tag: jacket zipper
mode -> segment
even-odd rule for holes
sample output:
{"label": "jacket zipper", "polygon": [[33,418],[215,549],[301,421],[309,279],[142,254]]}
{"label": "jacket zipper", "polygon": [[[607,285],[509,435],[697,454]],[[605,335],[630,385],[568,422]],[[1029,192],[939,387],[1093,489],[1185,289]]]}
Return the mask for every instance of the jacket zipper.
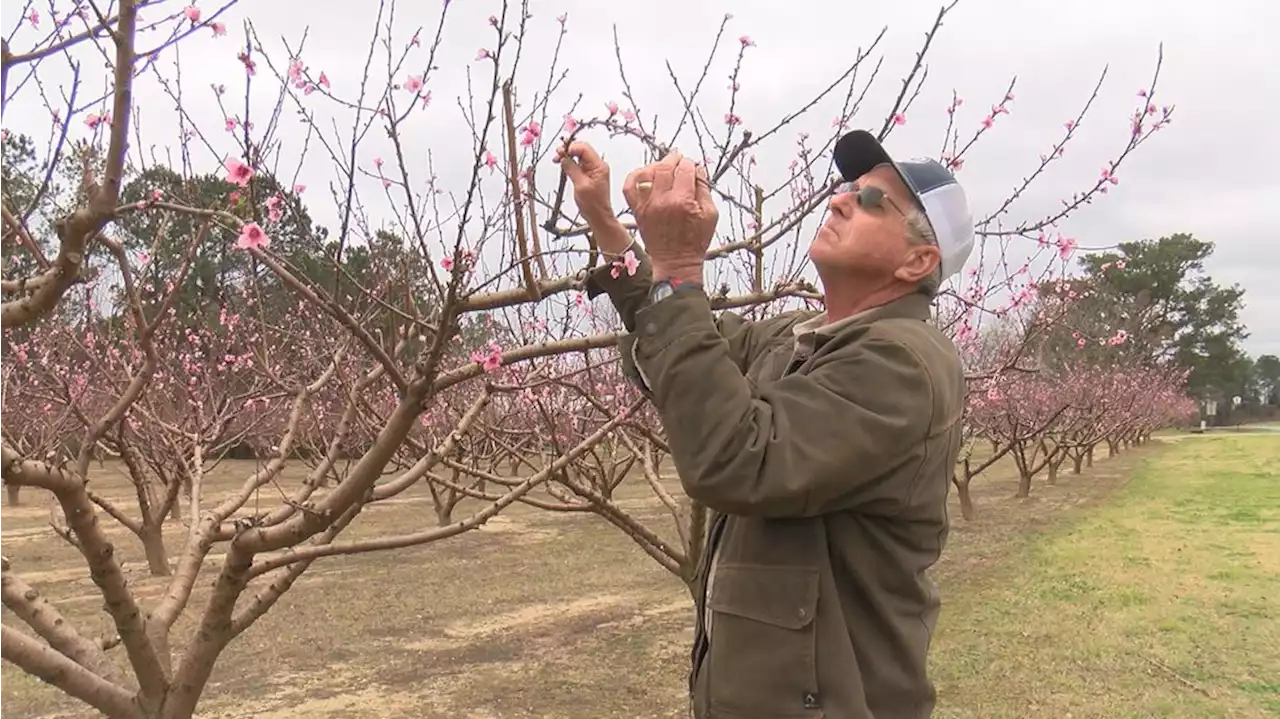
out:
{"label": "jacket zipper", "polygon": [[692,653],[692,665],[689,681],[689,694],[693,697],[697,676],[703,660],[709,649],[709,642],[706,630],[705,616],[707,599],[710,588],[708,580],[711,566],[715,559],[715,554],[727,520],[727,515],[717,513],[708,533],[708,539],[698,572],[702,583],[702,590],[697,600],[695,631]]}
{"label": "jacket zipper", "polygon": [[[707,596],[710,590],[709,581],[710,568],[715,560],[715,554],[727,520],[727,515],[717,513],[709,530],[707,544],[699,565],[698,574],[701,578],[703,588],[696,605],[695,635],[691,654],[692,664],[689,679],[689,695],[692,701],[699,672],[704,658],[709,650],[709,642],[706,630],[705,617]],[[809,358],[811,352],[802,350],[798,345],[794,345],[790,359],[783,367],[780,378],[792,373]]]}

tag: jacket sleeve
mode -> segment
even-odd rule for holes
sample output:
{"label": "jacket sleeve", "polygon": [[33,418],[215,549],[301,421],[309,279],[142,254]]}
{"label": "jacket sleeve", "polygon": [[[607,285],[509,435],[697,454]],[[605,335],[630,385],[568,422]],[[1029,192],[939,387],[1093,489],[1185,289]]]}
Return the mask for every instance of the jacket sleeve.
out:
{"label": "jacket sleeve", "polygon": [[650,382],[653,400],[666,430],[674,461],[687,494],[717,512],[770,517],[810,516],[853,506],[873,499],[906,492],[906,488],[878,486],[914,445],[929,435],[933,403],[930,378],[918,356],[905,346],[888,339],[870,338],[837,353],[805,375],[792,375],[758,389],[744,377],[714,322],[706,295],[699,291],[681,291],[637,313],[636,362]]}
{"label": "jacket sleeve", "polygon": [[[650,388],[643,371],[635,363],[636,314],[647,305],[649,292],[652,282],[651,261],[638,242],[631,248],[639,262],[635,274],[630,276],[623,268],[616,269],[608,264],[596,269],[587,279],[585,286],[588,299],[593,299],[601,294],[607,294],[629,334],[620,339],[619,348],[625,375],[646,394],[650,394]],[[762,350],[765,340],[790,324],[783,322],[753,323],[735,313],[724,312],[714,322],[716,330],[728,343],[729,355],[743,373]]]}

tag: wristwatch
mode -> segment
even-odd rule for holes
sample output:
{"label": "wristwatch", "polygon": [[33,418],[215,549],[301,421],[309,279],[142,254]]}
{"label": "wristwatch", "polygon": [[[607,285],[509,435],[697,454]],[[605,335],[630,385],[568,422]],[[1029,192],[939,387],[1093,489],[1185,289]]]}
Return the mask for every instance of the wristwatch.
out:
{"label": "wristwatch", "polygon": [[700,283],[694,282],[686,282],[673,278],[658,281],[652,284],[648,296],[649,304],[652,305],[672,295],[678,287],[701,287]]}

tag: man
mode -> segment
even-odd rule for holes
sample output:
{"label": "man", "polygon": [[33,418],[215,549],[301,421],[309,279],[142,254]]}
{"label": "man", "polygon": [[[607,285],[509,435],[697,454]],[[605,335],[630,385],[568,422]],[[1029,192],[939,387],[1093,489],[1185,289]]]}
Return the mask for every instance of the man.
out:
{"label": "man", "polygon": [[926,673],[926,657],[939,608],[939,597],[926,572],[938,558],[947,535],[946,497],[959,450],[964,379],[955,347],[928,321],[931,298],[942,279],[960,271],[974,244],[972,219],[963,192],[950,172],[933,161],[895,163],[868,132],[852,132],[839,140],[834,157],[845,182],[834,190],[829,216],[808,249],[825,291],[825,313],[795,312],[752,324],[728,312],[716,319],[701,284],[703,260],[719,219],[704,169],[676,153],[628,175],[623,188],[645,247],[636,246],[609,207],[609,169],[590,146],[576,141],[558,154],[601,251],[616,256],[633,250],[641,262],[635,274],[603,270],[590,277],[588,294],[608,293],[630,334],[621,346],[625,367],[652,399],[660,415],[685,492],[715,512],[693,590],[698,609],[689,688],[695,716],[773,719],[920,719],[931,715],[936,695]]}

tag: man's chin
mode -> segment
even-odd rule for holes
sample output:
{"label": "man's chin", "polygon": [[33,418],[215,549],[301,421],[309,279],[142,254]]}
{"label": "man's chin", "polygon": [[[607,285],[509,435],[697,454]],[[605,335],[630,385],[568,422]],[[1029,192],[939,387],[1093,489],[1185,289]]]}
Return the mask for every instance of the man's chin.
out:
{"label": "man's chin", "polygon": [[816,265],[831,264],[837,261],[838,249],[834,243],[835,235],[825,228],[820,229],[808,248],[808,258]]}
{"label": "man's chin", "polygon": [[811,247],[809,253],[809,259],[817,273],[821,276],[834,272],[839,273],[840,264],[837,258],[833,257],[829,248],[815,247]]}

